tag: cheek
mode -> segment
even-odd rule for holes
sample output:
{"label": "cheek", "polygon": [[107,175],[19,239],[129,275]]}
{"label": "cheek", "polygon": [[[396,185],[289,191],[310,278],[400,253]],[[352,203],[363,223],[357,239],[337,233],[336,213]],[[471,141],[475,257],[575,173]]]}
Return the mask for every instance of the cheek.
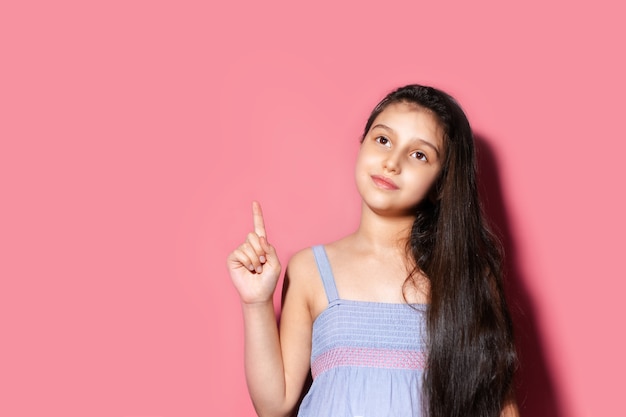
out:
{"label": "cheek", "polygon": [[366,168],[370,168],[376,164],[380,159],[380,155],[376,152],[371,149],[363,148],[368,145],[366,145],[362,145],[357,155],[356,164],[361,167]]}
{"label": "cheek", "polygon": [[437,170],[434,174],[433,172],[428,188],[429,194],[433,194],[436,193],[437,184],[439,180],[440,176],[441,170]]}
{"label": "cheek", "polygon": [[357,176],[357,177],[364,174],[365,171],[366,173],[370,164],[367,156],[365,152],[360,151],[357,155],[355,166],[355,172]]}
{"label": "cheek", "polygon": [[355,165],[355,169],[354,176],[357,186],[358,188],[363,181],[363,180],[367,175],[367,169],[361,158],[358,158]]}
{"label": "cheek", "polygon": [[421,172],[416,173],[411,177],[415,179],[414,186],[417,192],[419,190],[424,193],[428,193],[431,189],[432,190],[436,183],[439,175],[439,170],[431,170],[433,171]]}
{"label": "cheek", "polygon": [[357,156],[354,175],[356,186],[360,194],[367,182],[370,178],[372,164],[370,158],[367,158],[367,156],[360,152]]}

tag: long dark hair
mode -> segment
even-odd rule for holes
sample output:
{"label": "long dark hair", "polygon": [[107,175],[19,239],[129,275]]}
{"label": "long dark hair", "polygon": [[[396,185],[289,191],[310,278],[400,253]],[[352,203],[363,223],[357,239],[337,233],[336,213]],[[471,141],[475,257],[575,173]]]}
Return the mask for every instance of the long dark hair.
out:
{"label": "long dark hair", "polygon": [[476,177],[477,167],[473,136],[468,120],[460,106],[451,96],[435,88],[418,85],[408,85],[391,92],[374,108],[365,127],[363,138],[367,135],[375,119],[388,105],[399,102],[413,104],[433,112],[444,131],[444,159],[441,173],[429,197],[416,208],[416,214],[407,248],[417,265],[404,284],[409,286],[418,275],[424,275],[429,281],[430,299],[427,317],[428,339],[428,358],[423,387],[427,417],[498,417],[512,391],[512,381],[517,362],[513,338],[512,322],[503,291],[502,246],[488,226],[479,200]]}

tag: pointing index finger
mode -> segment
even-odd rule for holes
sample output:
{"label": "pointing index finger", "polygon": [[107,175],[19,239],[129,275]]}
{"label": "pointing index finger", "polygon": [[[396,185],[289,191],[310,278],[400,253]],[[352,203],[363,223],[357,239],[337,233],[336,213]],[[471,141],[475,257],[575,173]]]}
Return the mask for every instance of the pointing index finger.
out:
{"label": "pointing index finger", "polygon": [[266,237],[266,234],[264,222],[261,206],[258,202],[254,201],[253,204],[253,214],[254,230],[256,234],[260,237]]}

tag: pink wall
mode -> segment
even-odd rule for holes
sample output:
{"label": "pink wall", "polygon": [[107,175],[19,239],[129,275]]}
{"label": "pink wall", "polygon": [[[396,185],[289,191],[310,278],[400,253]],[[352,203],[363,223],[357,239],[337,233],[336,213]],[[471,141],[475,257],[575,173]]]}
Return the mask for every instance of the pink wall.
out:
{"label": "pink wall", "polygon": [[462,102],[478,134],[490,212],[507,236],[512,295],[525,314],[516,316],[523,361],[522,416],[573,417],[611,415],[622,406],[621,378],[626,372],[623,356],[624,274],[621,249],[624,232],[624,103],[623,16],[615,2],[546,2],[535,0],[505,7],[505,2],[382,2],[341,6],[342,2],[226,2],[218,7],[201,1],[108,1],[6,2],[0,6],[0,211],[0,321],[1,325],[0,416],[253,416],[242,370],[242,330],[238,300],[225,269],[225,257],[250,228],[249,203],[255,198],[263,202],[269,236],[285,262],[299,248],[337,238],[355,227],[359,206],[351,175],[360,133],[371,106],[392,87],[411,82],[433,84],[449,91]]}

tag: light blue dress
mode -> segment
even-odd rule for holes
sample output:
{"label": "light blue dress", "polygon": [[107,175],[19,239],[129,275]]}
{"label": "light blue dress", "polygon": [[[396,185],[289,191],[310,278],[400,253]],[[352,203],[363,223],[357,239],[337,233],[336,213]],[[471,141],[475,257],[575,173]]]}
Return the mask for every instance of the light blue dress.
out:
{"label": "light blue dress", "polygon": [[313,325],[311,367],[313,382],[299,409],[298,417],[419,417],[423,415],[422,392],[422,379],[426,361],[425,324],[426,305],[412,305],[344,300],[339,297],[331,268],[323,246],[314,246],[313,250],[329,303],[326,309],[318,316]]}

